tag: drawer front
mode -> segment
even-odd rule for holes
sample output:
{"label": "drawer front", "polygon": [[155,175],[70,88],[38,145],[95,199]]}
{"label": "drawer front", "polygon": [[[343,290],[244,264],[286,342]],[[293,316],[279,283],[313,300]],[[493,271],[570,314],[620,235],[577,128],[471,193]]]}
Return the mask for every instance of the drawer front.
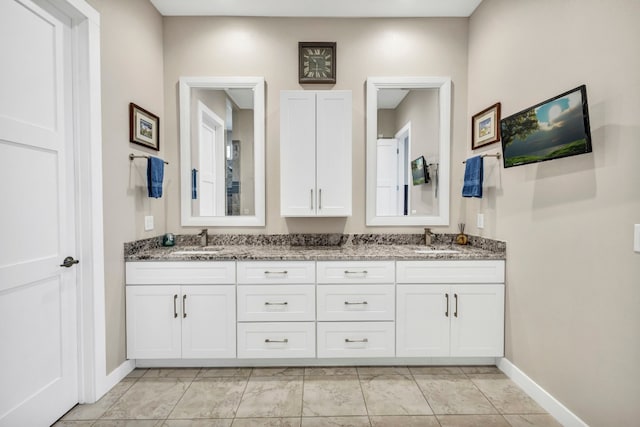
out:
{"label": "drawer front", "polygon": [[310,284],[315,283],[315,262],[310,261],[288,262],[238,262],[237,268],[238,278],[238,284]]}
{"label": "drawer front", "polygon": [[277,323],[269,322],[267,323],[238,323],[237,346],[238,358],[283,358],[306,357],[311,358],[315,357],[315,322],[281,322]]}
{"label": "drawer front", "polygon": [[357,284],[376,283],[393,283],[395,278],[395,267],[393,261],[354,261],[344,262],[324,261],[317,263],[318,274],[317,272],[318,283],[333,284],[342,284],[353,283]]}
{"label": "drawer front", "polygon": [[317,346],[319,358],[367,357],[393,357],[395,353],[395,329],[394,322],[317,322],[318,338]]}
{"label": "drawer front", "polygon": [[274,285],[270,286],[254,285],[239,285],[237,289],[238,313],[238,321],[315,321],[315,285]]}
{"label": "drawer front", "polygon": [[235,270],[235,261],[196,261],[174,262],[150,262],[126,262],[126,284],[131,285],[185,284],[235,284],[236,277]]}
{"label": "drawer front", "polygon": [[504,261],[496,260],[498,261],[401,261],[397,262],[397,283],[503,283],[505,275]]}
{"label": "drawer front", "polygon": [[326,285],[318,286],[317,293],[317,317],[319,321],[340,321],[395,320],[395,289],[393,283],[384,285]]}

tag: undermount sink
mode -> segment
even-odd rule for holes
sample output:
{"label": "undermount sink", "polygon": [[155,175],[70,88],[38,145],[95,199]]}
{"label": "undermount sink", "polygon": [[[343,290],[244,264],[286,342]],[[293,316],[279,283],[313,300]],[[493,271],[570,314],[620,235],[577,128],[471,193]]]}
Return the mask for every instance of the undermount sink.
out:
{"label": "undermount sink", "polygon": [[461,252],[462,251],[450,249],[418,249],[414,251],[414,252],[418,254],[456,254]]}
{"label": "undermount sink", "polygon": [[171,255],[204,255],[213,254],[219,252],[224,248],[217,246],[208,246],[206,247],[193,247],[185,248],[171,252]]}

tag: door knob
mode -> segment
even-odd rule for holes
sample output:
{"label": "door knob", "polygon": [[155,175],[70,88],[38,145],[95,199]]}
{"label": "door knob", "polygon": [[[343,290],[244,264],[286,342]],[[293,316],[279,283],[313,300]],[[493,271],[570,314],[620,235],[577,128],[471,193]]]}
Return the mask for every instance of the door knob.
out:
{"label": "door knob", "polygon": [[67,256],[63,261],[63,263],[59,266],[68,268],[75,264],[79,264],[79,260],[75,260],[72,256]]}

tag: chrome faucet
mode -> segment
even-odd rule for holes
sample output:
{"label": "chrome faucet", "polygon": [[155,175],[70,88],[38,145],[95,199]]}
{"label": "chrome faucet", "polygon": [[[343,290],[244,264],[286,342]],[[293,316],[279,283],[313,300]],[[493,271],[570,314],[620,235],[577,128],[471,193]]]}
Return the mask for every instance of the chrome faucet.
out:
{"label": "chrome faucet", "polygon": [[425,244],[426,246],[430,246],[432,245],[432,241],[433,233],[432,233],[430,228],[426,228],[424,229],[425,233]]}
{"label": "chrome faucet", "polygon": [[207,246],[208,238],[208,229],[202,229],[202,230],[198,235],[200,238],[200,245],[204,247],[205,246]]}

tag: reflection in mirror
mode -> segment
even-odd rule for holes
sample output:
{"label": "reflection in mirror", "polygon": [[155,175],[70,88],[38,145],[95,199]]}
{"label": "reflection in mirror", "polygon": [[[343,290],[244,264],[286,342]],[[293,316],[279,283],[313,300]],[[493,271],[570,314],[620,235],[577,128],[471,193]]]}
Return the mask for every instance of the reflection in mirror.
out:
{"label": "reflection in mirror", "polygon": [[448,225],[449,190],[449,160],[450,80],[445,78],[378,77],[368,79],[367,84],[367,225]]}
{"label": "reflection in mirror", "polygon": [[181,125],[181,177],[182,225],[264,225],[264,179],[257,179],[264,176],[264,84],[262,78],[198,78],[184,77],[180,79]]}

